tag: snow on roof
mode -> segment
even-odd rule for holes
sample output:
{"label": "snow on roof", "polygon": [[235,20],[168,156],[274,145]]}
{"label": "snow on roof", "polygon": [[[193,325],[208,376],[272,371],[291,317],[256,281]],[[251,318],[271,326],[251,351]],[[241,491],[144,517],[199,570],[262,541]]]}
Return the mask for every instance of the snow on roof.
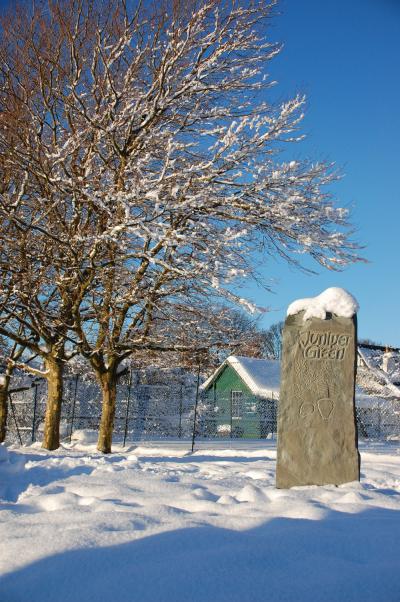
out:
{"label": "snow on roof", "polygon": [[400,399],[400,387],[396,385],[392,382],[393,375],[389,375],[384,371],[374,365],[372,357],[363,350],[358,349],[358,354],[363,360],[371,375],[376,378],[378,383],[383,382],[391,396],[395,397]]}
{"label": "snow on roof", "polygon": [[315,317],[322,319],[326,319],[326,313],[328,312],[338,316],[350,318],[358,311],[359,307],[358,303],[352,295],[344,289],[336,287],[331,287],[322,292],[321,294],[311,298],[298,299],[290,304],[287,311],[287,315],[293,315],[303,311],[305,312],[303,318],[305,320]]}
{"label": "snow on roof", "polygon": [[280,383],[280,362],[276,360],[259,359],[241,356],[229,356],[221,365],[201,386],[202,390],[206,390],[213,381],[222,371],[226,365],[230,365],[236,372],[254,395],[265,397],[270,396],[272,392],[275,395],[279,395]]}

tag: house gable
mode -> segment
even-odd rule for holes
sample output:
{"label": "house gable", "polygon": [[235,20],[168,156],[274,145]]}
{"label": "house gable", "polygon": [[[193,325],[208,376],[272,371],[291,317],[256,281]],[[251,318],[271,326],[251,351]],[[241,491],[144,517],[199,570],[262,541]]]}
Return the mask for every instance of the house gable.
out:
{"label": "house gable", "polygon": [[237,391],[241,391],[247,395],[252,395],[252,393],[248,386],[245,384],[243,380],[232,367],[227,363],[222,370],[217,376],[211,386],[213,387],[217,394],[223,394],[227,395],[233,390]]}

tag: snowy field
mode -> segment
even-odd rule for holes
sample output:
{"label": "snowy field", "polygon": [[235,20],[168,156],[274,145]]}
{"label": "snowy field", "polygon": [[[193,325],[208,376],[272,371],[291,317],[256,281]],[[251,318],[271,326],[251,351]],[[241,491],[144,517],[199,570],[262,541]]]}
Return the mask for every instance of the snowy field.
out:
{"label": "snowy field", "polygon": [[1,569],[0,602],[198,602],[256,602],[260,601],[321,602],[400,602],[400,446],[396,443],[362,445],[362,482],[342,486],[308,487],[280,490],[274,488],[276,450],[272,442],[241,442],[227,450],[228,441],[222,445],[203,443],[194,454],[189,454],[185,445],[156,445],[115,449],[115,454],[108,456],[99,455],[86,436],[55,452],[44,452],[37,443],[31,447],[8,449],[0,446],[0,563]]}

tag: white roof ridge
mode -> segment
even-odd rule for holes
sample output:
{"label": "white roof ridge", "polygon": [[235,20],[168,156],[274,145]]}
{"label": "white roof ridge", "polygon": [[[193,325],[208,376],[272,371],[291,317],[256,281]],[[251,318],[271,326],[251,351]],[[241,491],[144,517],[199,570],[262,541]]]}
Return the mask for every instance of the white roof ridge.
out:
{"label": "white roof ridge", "polygon": [[230,356],[224,360],[218,367],[200,386],[200,390],[205,390],[218,375],[223,369],[226,365]]}

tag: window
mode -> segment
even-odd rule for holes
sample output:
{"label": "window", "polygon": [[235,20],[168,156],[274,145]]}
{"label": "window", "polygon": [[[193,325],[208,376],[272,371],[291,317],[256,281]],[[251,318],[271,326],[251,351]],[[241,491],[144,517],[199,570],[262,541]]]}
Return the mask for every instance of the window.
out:
{"label": "window", "polygon": [[231,393],[231,414],[232,418],[240,418],[242,417],[243,409],[243,392],[241,391],[236,391],[232,390]]}

